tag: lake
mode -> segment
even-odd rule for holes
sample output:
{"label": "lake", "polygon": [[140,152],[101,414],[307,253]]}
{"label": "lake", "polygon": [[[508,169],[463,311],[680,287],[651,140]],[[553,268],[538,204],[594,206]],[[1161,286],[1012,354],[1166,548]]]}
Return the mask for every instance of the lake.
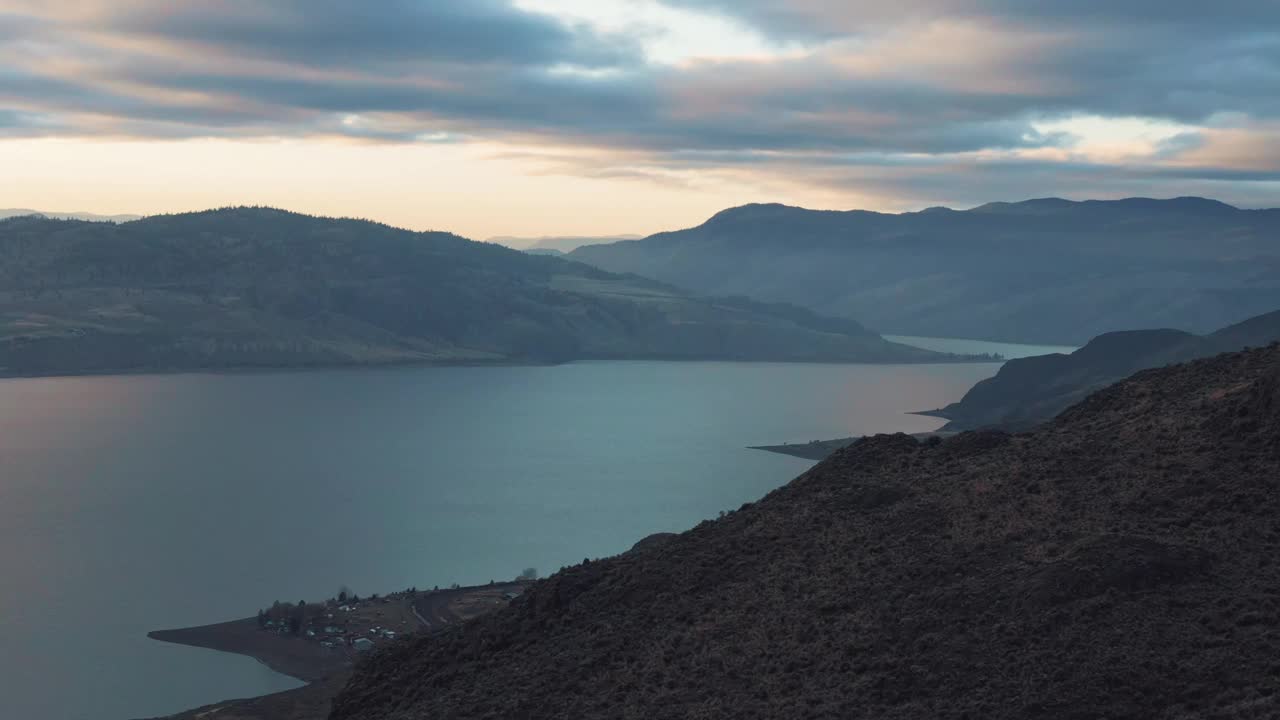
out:
{"label": "lake", "polygon": [[981,354],[998,355],[1007,360],[1054,353],[1069,354],[1075,351],[1078,347],[1053,345],[1031,345],[977,340],[910,336],[884,335],[884,338],[890,341],[941,352],[969,355]]}
{"label": "lake", "polygon": [[551,367],[415,368],[247,374],[21,379],[0,381],[0,696],[6,718],[119,720],[165,714],[221,700],[287,689],[299,684],[246,658],[147,640],[145,632],[244,617],[269,604],[333,596],[343,584],[361,594],[511,578],[530,565],[546,574],[583,558],[614,555],[654,531],[678,531],[763,495],[809,467],[808,461],[744,448],[753,445],[936,428],[942,421],[903,413],[943,406],[995,371],[999,365],[852,365],[625,362],[585,362]]}

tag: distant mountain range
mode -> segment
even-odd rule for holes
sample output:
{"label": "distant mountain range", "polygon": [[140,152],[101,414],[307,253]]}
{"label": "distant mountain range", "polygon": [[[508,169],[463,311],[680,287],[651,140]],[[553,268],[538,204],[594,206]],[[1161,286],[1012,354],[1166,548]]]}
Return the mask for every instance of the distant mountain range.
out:
{"label": "distant mountain range", "polygon": [[0,219],[24,216],[40,216],[53,219],[78,220],[97,222],[113,222],[120,223],[141,219],[141,215],[123,214],[107,215],[83,212],[59,213],[17,208],[0,209]]}
{"label": "distant mountain range", "polygon": [[528,252],[539,252],[545,254],[551,254],[568,253],[577,248],[590,245],[639,239],[644,236],[628,234],[606,236],[553,236],[531,237],[500,236],[489,238],[488,242],[500,244]]}
{"label": "distant mountain range", "polygon": [[1023,436],[981,431],[922,443],[903,435],[861,439],[770,494],[681,533],[614,557],[581,562],[533,585],[506,608],[433,635],[414,636],[364,660],[333,705],[331,720],[397,720],[413,718],[684,718],[961,720],[1279,717],[1280,589],[1280,346],[1145,372],[1093,395],[1049,424]]}
{"label": "distant mountain range", "polygon": [[588,358],[880,361],[938,361],[949,357],[886,341],[851,320],[826,318],[796,307],[731,298],[703,299],[639,277],[617,275],[563,259],[536,256],[443,233],[412,232],[365,221],[320,218],[262,208],[235,208],[149,218],[118,224],[17,217],[0,221],[0,374],[21,375],[211,368],[330,366],[353,364],[551,362]]}
{"label": "distant mountain range", "polygon": [[1107,331],[1171,326],[1199,334],[1280,307],[1280,209],[1244,210],[1203,198],[1137,199],[1075,202],[1057,199],[990,204],[964,211],[936,208],[905,214],[817,211],[779,205],[751,205],[723,211],[696,228],[658,234],[644,239],[578,248],[569,257],[613,272],[636,273],[705,294],[748,295],[762,300],[794,303],[828,315],[854,317],[883,333],[1077,345]]}
{"label": "distant mountain range", "polygon": [[994,377],[979,382],[960,401],[940,410],[923,413],[950,420],[943,430],[963,430],[993,427],[1010,430],[1025,429],[1050,419],[1094,392],[1139,371],[1249,347],[1259,347],[1280,341],[1280,311],[1275,311],[1203,336],[1170,329],[1123,331],[1101,335],[1071,354],[1055,354],[1011,360],[1004,365]]}

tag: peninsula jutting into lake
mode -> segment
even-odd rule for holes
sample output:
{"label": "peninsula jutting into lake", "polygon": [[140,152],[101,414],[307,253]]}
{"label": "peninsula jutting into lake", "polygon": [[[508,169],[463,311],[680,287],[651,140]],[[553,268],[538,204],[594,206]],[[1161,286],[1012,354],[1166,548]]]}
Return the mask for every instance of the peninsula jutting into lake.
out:
{"label": "peninsula jutting into lake", "polygon": [[300,720],[327,715],[332,700],[347,681],[359,657],[417,633],[437,632],[505,606],[521,594],[536,577],[536,571],[529,569],[520,580],[473,587],[434,588],[420,592],[417,588],[362,598],[343,590],[336,596],[317,603],[280,604],[258,611],[258,616],[203,626],[150,632],[148,636],[155,640],[248,656],[272,669],[307,683],[305,687],[257,698],[224,701],[172,716],[172,720],[251,720]]}

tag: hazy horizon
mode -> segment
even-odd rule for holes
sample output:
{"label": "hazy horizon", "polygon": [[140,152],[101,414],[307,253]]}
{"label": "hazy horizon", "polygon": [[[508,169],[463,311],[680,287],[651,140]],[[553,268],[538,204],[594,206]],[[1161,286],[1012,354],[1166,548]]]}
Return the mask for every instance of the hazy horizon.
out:
{"label": "hazy horizon", "polygon": [[[363,215],[348,215],[253,203],[245,203],[229,206],[194,207],[153,212],[126,212],[53,209],[43,208],[0,208],[0,219],[28,212],[60,219],[89,219],[97,221],[125,222],[157,215],[196,213],[222,209],[226,207],[266,207],[289,212],[329,218],[351,218],[370,221],[408,230],[426,232],[448,232],[474,241],[498,244],[520,250],[568,246],[579,240],[583,245],[642,239],[657,233],[697,227],[721,211],[756,204],[789,205],[772,201],[753,201],[726,206],[682,225],[658,228],[648,232],[622,232],[587,234],[523,234],[484,236],[475,236],[450,228],[428,224],[416,226],[398,224],[382,218]],[[1012,199],[994,199],[981,203],[959,206],[938,205],[894,210],[878,210],[873,208],[793,206],[807,210],[844,212],[849,211],[866,211],[890,214],[908,214],[939,207],[960,211],[970,210],[987,204],[998,203],[1014,204],[1031,201],[1060,199],[1070,201],[1152,199],[1163,201],[1194,197],[1225,203],[1244,210],[1274,209],[1280,207],[1280,201],[1253,205],[1231,203],[1216,197],[1190,196],[1153,197],[1149,196],[1129,196],[1110,198],[1089,197],[1069,198],[1052,196]]]}
{"label": "hazy horizon", "polygon": [[0,176],[2,206],[108,214],[151,214],[260,203],[312,214],[367,217],[413,229],[446,229],[471,238],[641,234],[695,225],[720,210],[752,202],[892,212],[1035,197],[1089,198],[1206,196],[1247,208],[1272,203],[1280,190],[1280,110],[1270,89],[1280,71],[1279,6],[1258,0],[1152,7],[1142,0],[1028,6],[996,0],[917,0],[889,8],[872,2],[664,0],[482,0],[463,4],[436,2],[157,4],[155,0],[66,4],[12,0],[0,15],[0,159],[23,172]]}

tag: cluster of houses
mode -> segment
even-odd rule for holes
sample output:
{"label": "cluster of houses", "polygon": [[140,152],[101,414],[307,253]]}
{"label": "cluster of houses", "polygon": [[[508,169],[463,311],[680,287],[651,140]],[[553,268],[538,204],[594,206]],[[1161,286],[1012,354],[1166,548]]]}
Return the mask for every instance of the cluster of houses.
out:
{"label": "cluster of houses", "polygon": [[327,625],[318,633],[314,630],[307,630],[307,638],[324,638],[319,641],[321,646],[332,649],[339,649],[347,647],[363,652],[373,648],[375,639],[394,640],[397,636],[396,631],[375,625],[364,634],[358,632],[349,632],[345,629],[334,625]]}
{"label": "cluster of houses", "polygon": [[[397,638],[397,631],[379,624],[367,625],[372,619],[367,613],[359,613],[378,603],[387,604],[392,600],[388,597],[346,602],[328,601],[322,606],[309,606],[305,623],[299,623],[297,614],[288,620],[271,618],[272,614],[260,613],[259,620],[262,631],[289,636],[296,633],[308,641],[317,642],[324,648],[339,651],[350,649],[361,652],[372,649],[378,641],[389,641]],[[383,614],[381,610],[371,610],[379,618]],[[278,617],[279,603],[271,612]],[[394,593],[398,596],[404,593]]]}
{"label": "cluster of houses", "polygon": [[[401,625],[412,624],[416,627],[414,619],[404,614],[403,610],[418,615],[412,604],[419,593],[415,587],[381,597],[375,595],[364,599],[343,593],[320,604],[308,604],[301,602],[294,606],[275,603],[270,611],[260,611],[258,620],[261,630],[287,636],[297,636],[336,652],[366,652],[378,644],[396,639],[399,631],[382,625],[401,617]],[[493,594],[492,600],[509,602],[521,594],[524,588],[518,586],[503,588],[501,594]],[[384,610],[377,606],[405,602],[404,608],[393,608],[390,613],[391,619],[384,618]]]}
{"label": "cluster of houses", "polygon": [[[361,653],[373,648],[376,641],[382,640],[387,641],[393,640],[398,636],[395,630],[376,624],[368,628],[350,627],[351,621],[334,621],[332,612],[325,617],[323,626],[308,629],[306,634],[309,639],[318,639],[321,646],[332,649],[350,648]],[[341,606],[336,610],[348,613],[353,612],[358,608],[345,606]]]}

